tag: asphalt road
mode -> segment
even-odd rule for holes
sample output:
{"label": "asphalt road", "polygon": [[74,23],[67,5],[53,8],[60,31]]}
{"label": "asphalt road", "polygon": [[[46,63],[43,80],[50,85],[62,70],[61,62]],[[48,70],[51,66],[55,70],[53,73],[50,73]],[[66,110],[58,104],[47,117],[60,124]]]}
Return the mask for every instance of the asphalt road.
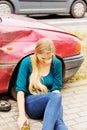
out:
{"label": "asphalt road", "polygon": [[87,31],[87,12],[84,17],[85,18],[71,18],[68,14],[67,16],[63,15],[50,15],[36,16],[30,16],[33,18],[40,20],[41,22],[49,24],[57,27],[68,31],[78,30],[82,32]]}

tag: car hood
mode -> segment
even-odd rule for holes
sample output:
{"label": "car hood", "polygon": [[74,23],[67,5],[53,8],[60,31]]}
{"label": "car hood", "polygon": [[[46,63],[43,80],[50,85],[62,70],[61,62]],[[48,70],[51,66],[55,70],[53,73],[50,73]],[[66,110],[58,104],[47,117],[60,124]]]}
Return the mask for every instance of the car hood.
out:
{"label": "car hood", "polygon": [[48,24],[46,24],[38,20],[32,18],[26,17],[21,16],[21,15],[10,14],[6,15],[8,14],[2,14],[1,12],[0,17],[0,24],[1,24],[5,25],[3,24],[7,25],[5,24],[12,26],[14,25],[15,26],[28,28],[35,29],[39,29],[51,31],[55,31],[66,34],[71,35],[77,37],[71,33],[68,32],[64,30],[53,26]]}
{"label": "car hood", "polygon": [[0,63],[15,63],[19,61],[19,60],[25,56],[34,52],[35,45],[38,39],[43,38],[41,37],[46,37],[52,39],[54,43],[56,48],[56,54],[62,57],[62,58],[69,57],[71,56],[80,54],[80,49],[78,49],[79,43],[79,39],[75,36],[58,28],[54,27],[50,25],[44,24],[40,22],[39,21],[34,19],[21,16],[15,15],[10,14],[10,15],[5,14],[1,14],[0,17],[0,53]]}

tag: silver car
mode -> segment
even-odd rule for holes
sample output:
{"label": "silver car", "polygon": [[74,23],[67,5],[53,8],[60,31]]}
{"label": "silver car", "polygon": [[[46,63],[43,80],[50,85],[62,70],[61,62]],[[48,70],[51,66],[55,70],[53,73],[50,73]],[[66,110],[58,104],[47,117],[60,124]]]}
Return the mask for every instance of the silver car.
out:
{"label": "silver car", "polygon": [[0,12],[12,13],[19,14],[29,14],[27,15],[34,14],[69,14],[73,17],[76,18],[80,18],[84,16],[87,9],[87,0],[0,0]]}

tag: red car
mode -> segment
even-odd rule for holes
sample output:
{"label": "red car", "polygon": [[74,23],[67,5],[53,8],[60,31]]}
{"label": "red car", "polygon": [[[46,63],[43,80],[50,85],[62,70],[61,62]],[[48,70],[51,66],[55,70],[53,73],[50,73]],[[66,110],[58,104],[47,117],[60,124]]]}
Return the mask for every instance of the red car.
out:
{"label": "red car", "polygon": [[21,61],[24,57],[34,53],[34,49],[35,47],[36,41],[43,37],[45,37],[49,38],[53,41],[56,48],[56,56],[62,57],[59,59],[63,59],[65,66],[65,76],[64,80],[70,79],[77,71],[81,65],[84,59],[84,57],[82,53],[81,52],[81,46],[79,38],[76,37],[76,36],[65,31],[57,28],[50,25],[45,24],[40,22],[40,21],[30,18],[24,17],[25,16],[20,16],[9,14],[10,15],[4,14],[0,14],[0,93],[5,93],[9,91],[15,99],[15,94],[16,94],[14,90],[15,88],[16,79],[18,71],[19,66]]}

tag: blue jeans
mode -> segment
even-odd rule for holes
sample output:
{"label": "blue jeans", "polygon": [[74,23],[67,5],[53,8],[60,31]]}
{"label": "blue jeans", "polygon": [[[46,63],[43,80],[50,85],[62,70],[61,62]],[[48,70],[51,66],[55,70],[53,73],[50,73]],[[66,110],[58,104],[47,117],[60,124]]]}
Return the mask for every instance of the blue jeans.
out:
{"label": "blue jeans", "polygon": [[42,119],[43,117],[43,125],[42,130],[68,130],[68,129],[64,123],[63,120],[63,108],[61,102],[62,102],[62,98],[60,94],[51,92],[45,94],[41,94],[26,96],[25,99],[25,108],[26,112],[29,116],[30,118],[37,119]]}

